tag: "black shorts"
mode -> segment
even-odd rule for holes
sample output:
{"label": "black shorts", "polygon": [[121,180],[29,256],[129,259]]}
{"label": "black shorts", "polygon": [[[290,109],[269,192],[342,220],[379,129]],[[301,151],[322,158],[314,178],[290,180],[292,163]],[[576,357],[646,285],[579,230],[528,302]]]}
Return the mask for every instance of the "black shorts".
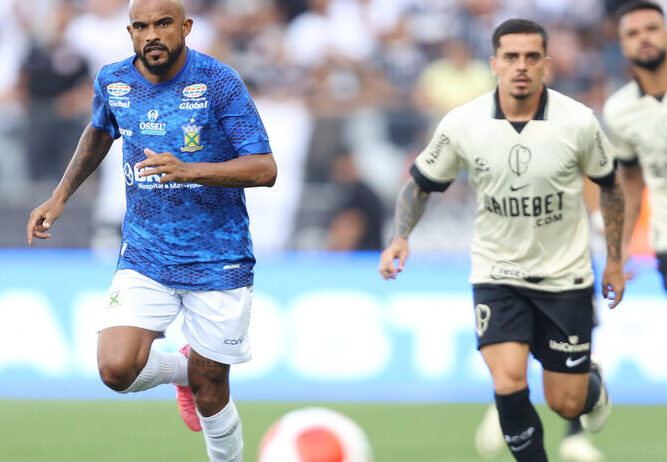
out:
{"label": "black shorts", "polygon": [[657,267],[662,277],[663,285],[667,292],[667,252],[663,253],[658,253],[657,255],[658,267]]}
{"label": "black shorts", "polygon": [[533,355],[542,365],[543,369],[556,372],[571,373],[585,373],[590,371],[591,336],[593,325],[593,314],[594,292],[593,287],[561,292],[548,292],[507,285],[485,284],[473,285],[478,349],[489,344],[513,341],[527,343]]}

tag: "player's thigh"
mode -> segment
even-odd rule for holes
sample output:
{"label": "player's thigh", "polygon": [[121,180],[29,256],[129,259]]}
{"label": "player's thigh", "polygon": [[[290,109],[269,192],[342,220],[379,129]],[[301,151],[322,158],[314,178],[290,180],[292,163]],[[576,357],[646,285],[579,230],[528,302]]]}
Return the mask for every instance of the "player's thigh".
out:
{"label": "player's thigh", "polygon": [[184,319],[183,332],[192,349],[203,357],[221,364],[236,364],[250,360],[250,348],[248,336],[248,331],[252,298],[252,286],[233,289],[217,291],[189,291],[183,294],[182,301],[182,307]]}
{"label": "player's thigh", "polygon": [[180,310],[180,299],[173,290],[133,270],[119,270],[114,276],[108,294],[106,303],[100,311],[98,321],[98,358],[132,358],[139,354],[147,357],[152,341],[163,334]]}
{"label": "player's thigh", "polygon": [[527,343],[515,342],[503,342],[483,346],[480,351],[488,367],[493,379],[495,392],[499,394],[509,394],[523,389],[527,387],[527,363],[530,351],[530,347]]}
{"label": "player's thigh", "polygon": [[118,373],[124,370],[133,370],[142,368],[146,364],[152,343],[161,333],[136,327],[119,326],[105,329],[99,333],[97,350],[98,364],[101,369],[111,369]]}
{"label": "player's thigh", "polygon": [[475,323],[478,349],[491,344],[506,342],[519,342],[531,345],[534,337],[534,311],[532,306],[521,294],[518,288],[506,285],[478,284],[473,286]]}
{"label": "player's thigh", "polygon": [[536,305],[535,339],[532,351],[536,359],[540,361],[544,370],[566,374],[587,374],[590,369],[590,359],[593,322],[594,296],[593,287],[553,293],[534,291],[531,300]]}
{"label": "player's thigh", "polygon": [[534,315],[532,306],[521,294],[519,288],[503,285],[482,284],[474,286],[475,321],[478,346],[492,375],[497,392],[504,394],[519,390],[526,386],[526,376],[527,362],[534,335]]}

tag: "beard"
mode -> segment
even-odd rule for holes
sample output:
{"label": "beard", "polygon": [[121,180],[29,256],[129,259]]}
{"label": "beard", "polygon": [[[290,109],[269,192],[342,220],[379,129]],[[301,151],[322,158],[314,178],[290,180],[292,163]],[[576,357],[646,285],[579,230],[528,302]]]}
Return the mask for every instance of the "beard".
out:
{"label": "beard", "polygon": [[[172,50],[170,50],[165,46],[155,42],[147,44],[144,48],[143,53],[136,52],[138,56],[146,68],[152,75],[159,76],[165,76],[170,70],[185,46],[184,40],[177,47]],[[150,47],[158,47],[167,52],[168,56],[166,61],[162,63],[158,63],[150,62],[146,56],[146,48]]]}
{"label": "beard", "polygon": [[518,100],[522,100],[526,99],[531,96],[535,92],[531,92],[529,93],[511,93],[511,95],[514,99]]}
{"label": "beard", "polygon": [[666,54],[666,50],[661,50],[657,56],[651,59],[643,60],[636,58],[632,58],[631,60],[633,64],[639,67],[650,71],[654,71],[659,67],[665,62]]}

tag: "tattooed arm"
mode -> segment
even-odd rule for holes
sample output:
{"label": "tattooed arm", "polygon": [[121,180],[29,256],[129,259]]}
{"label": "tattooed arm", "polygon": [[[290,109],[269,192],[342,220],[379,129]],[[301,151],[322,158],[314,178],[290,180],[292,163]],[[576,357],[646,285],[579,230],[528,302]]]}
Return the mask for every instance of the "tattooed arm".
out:
{"label": "tattooed arm", "polygon": [[[384,279],[395,279],[397,274],[403,270],[405,261],[409,255],[408,237],[421,217],[430,196],[429,192],[420,188],[413,178],[410,178],[403,186],[399,194],[396,206],[394,222],[394,237],[392,242],[382,253],[380,259],[379,271]],[[395,267],[394,262],[398,258],[398,267]]]}
{"label": "tattooed arm", "polygon": [[614,183],[608,186],[600,186],[600,208],[604,219],[607,250],[607,260],[602,280],[602,288],[603,296],[611,300],[609,305],[611,309],[619,304],[623,297],[626,280],[623,268],[622,248],[624,213],[625,206],[623,192],[617,178]]}
{"label": "tattooed arm", "polygon": [[225,162],[213,163],[182,162],[170,152],[156,153],[148,148],[143,151],[148,158],[136,165],[136,169],[148,168],[140,173],[141,177],[157,174],[162,174],[160,183],[172,182],[187,183],[197,183],[209,186],[221,187],[240,188],[263,186],[274,186],[277,174],[277,167],[272,153],[246,155]]}
{"label": "tattooed arm", "polygon": [[105,131],[97,130],[89,124],[82,134],[74,154],[60,182],[49,199],[32,211],[27,227],[27,235],[28,243],[32,244],[34,237],[45,239],[52,236],[47,231],[53,223],[62,213],[66,202],[89,175],[97,168],[108,152],[113,141],[112,137]]}

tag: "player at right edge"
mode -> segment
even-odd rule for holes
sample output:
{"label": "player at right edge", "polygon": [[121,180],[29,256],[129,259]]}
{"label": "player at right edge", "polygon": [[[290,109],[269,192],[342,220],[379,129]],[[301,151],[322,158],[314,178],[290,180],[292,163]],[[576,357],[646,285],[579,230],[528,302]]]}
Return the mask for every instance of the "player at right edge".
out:
{"label": "player at right edge", "polygon": [[658,270],[662,277],[663,285],[667,291],[667,101],[665,94],[667,90],[667,31],[663,9],[659,5],[646,1],[633,1],[623,5],[617,13],[619,20],[618,33],[623,54],[632,62],[634,79],[609,97],[604,107],[604,117],[610,136],[617,150],[620,175],[622,179],[627,204],[626,209],[623,248],[624,262],[628,257],[631,237],[640,212],[644,187],[650,190],[652,243],[658,262]]}

